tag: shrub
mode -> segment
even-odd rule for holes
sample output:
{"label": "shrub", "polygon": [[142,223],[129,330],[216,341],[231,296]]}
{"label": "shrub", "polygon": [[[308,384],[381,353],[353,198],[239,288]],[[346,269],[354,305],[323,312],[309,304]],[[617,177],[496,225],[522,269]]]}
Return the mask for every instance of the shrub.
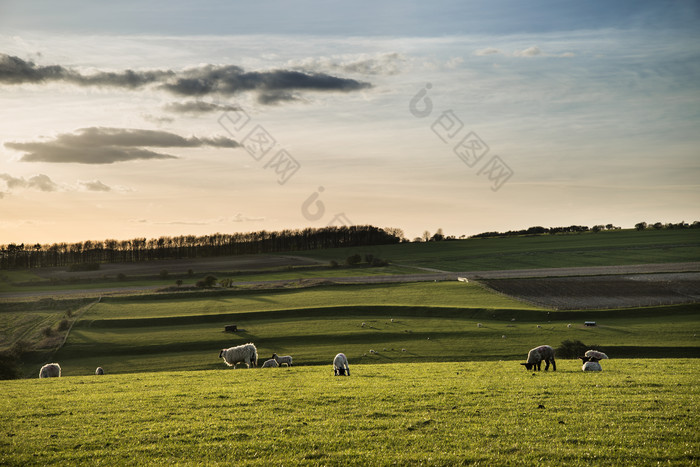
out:
{"label": "shrub", "polygon": [[334,260],[331,260],[330,263],[330,267],[333,268],[338,268],[339,266],[338,262]]}
{"label": "shrub", "polygon": [[188,273],[187,271],[188,276],[190,276],[190,277],[194,275],[194,273],[193,269],[188,269]]}
{"label": "shrub", "polygon": [[127,277],[124,273],[120,273],[117,275],[117,279],[120,281],[122,281],[126,280]]}
{"label": "shrub", "polygon": [[369,265],[373,264],[373,262],[374,256],[371,254],[365,254],[364,258],[365,258],[366,263],[371,264]]}
{"label": "shrub", "polygon": [[372,262],[372,266],[375,267],[383,267],[388,265],[389,264],[388,261],[380,259],[381,258],[374,258]]}
{"label": "shrub", "polygon": [[175,282],[178,287],[182,285],[183,283],[184,282],[180,279],[177,279],[179,280],[175,280],[177,281]]}
{"label": "shrub", "polygon": [[195,285],[198,287],[204,287],[208,288],[213,287],[216,283],[217,280],[216,277],[209,275],[204,279],[197,281]]}
{"label": "shrub", "polygon": [[346,263],[351,266],[357,265],[358,264],[362,261],[362,257],[358,254],[356,254],[350,256],[346,258]]}
{"label": "shrub", "polygon": [[555,355],[560,358],[569,358],[574,359],[583,356],[587,350],[597,350],[603,352],[603,349],[597,345],[587,345],[579,340],[564,340],[561,344],[555,351]]}
{"label": "shrub", "polygon": [[51,326],[46,326],[48,327],[44,327],[41,332],[45,337],[51,337],[54,333],[54,331]]}
{"label": "shrub", "polygon": [[159,273],[159,277],[162,279],[166,279],[168,276],[169,275],[167,270],[166,269],[162,269]]}
{"label": "shrub", "polygon": [[70,327],[70,322],[66,319],[64,319],[59,322],[57,329],[60,332],[67,331]]}

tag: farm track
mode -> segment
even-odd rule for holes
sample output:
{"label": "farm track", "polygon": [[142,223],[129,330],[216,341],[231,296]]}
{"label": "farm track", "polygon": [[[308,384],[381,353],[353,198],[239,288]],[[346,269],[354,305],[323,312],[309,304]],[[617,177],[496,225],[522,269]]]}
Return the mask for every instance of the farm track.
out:
{"label": "farm track", "polygon": [[[376,276],[336,277],[236,282],[235,286],[261,290],[291,287],[309,287],[328,284],[370,284],[457,280],[458,277],[477,281],[500,293],[551,309],[569,310],[580,309],[600,309],[700,303],[700,262],[612,266],[529,269],[513,270],[450,272]],[[123,287],[53,291],[17,292],[0,294],[0,299],[81,296],[87,297],[147,294],[163,290],[162,286],[129,286]]]}

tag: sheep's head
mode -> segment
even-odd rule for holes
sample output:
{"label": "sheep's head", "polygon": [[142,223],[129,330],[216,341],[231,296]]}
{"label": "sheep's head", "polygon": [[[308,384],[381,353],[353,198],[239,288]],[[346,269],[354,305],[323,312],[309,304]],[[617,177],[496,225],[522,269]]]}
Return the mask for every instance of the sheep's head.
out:
{"label": "sheep's head", "polygon": [[534,364],[532,363],[522,363],[520,364],[526,367],[526,370],[531,370],[534,366]]}
{"label": "sheep's head", "polygon": [[583,362],[581,363],[585,363],[589,361],[589,357],[585,357],[586,356],[582,357],[577,357]]}
{"label": "sheep's head", "polygon": [[222,356],[224,352],[225,349],[223,349],[220,351],[219,358],[222,358]]}

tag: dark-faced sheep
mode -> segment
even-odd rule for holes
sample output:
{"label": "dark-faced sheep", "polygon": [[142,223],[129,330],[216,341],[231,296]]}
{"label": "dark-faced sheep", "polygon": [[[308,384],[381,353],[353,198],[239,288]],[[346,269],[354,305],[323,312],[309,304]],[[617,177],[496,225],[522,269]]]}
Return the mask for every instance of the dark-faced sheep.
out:
{"label": "dark-faced sheep", "polygon": [[57,363],[50,363],[45,365],[40,369],[39,378],[61,377],[61,366]]}
{"label": "dark-faced sheep", "polygon": [[226,365],[236,368],[236,364],[244,362],[249,369],[251,365],[257,366],[257,350],[254,344],[249,343],[247,344],[220,350],[219,358],[223,358]]}
{"label": "dark-faced sheep", "polygon": [[104,375],[104,371],[102,367],[97,367],[95,373],[95,375]]}
{"label": "dark-faced sheep", "polygon": [[530,350],[527,357],[527,362],[520,364],[525,366],[527,370],[532,370],[533,368],[540,372],[541,368],[541,362],[544,360],[546,364],[545,369],[547,372],[551,362],[554,371],[556,371],[556,365],[554,355],[554,349],[548,345],[542,345]]}
{"label": "dark-faced sheep", "polygon": [[335,376],[343,376],[345,375],[350,376],[350,374],[347,357],[342,353],[338,353],[333,360],[333,364]]}

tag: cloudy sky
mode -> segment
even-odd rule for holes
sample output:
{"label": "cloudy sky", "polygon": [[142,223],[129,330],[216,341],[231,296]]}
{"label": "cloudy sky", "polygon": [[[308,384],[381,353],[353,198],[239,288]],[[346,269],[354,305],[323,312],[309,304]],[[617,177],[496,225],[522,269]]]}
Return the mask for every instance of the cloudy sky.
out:
{"label": "cloudy sky", "polygon": [[403,228],[409,238],[440,228],[449,236],[541,226],[612,224],[630,227],[640,221],[691,222],[700,218],[700,8],[696,2],[611,2],[373,1],[160,2],[0,1],[0,242],[57,242],[362,224]]}

